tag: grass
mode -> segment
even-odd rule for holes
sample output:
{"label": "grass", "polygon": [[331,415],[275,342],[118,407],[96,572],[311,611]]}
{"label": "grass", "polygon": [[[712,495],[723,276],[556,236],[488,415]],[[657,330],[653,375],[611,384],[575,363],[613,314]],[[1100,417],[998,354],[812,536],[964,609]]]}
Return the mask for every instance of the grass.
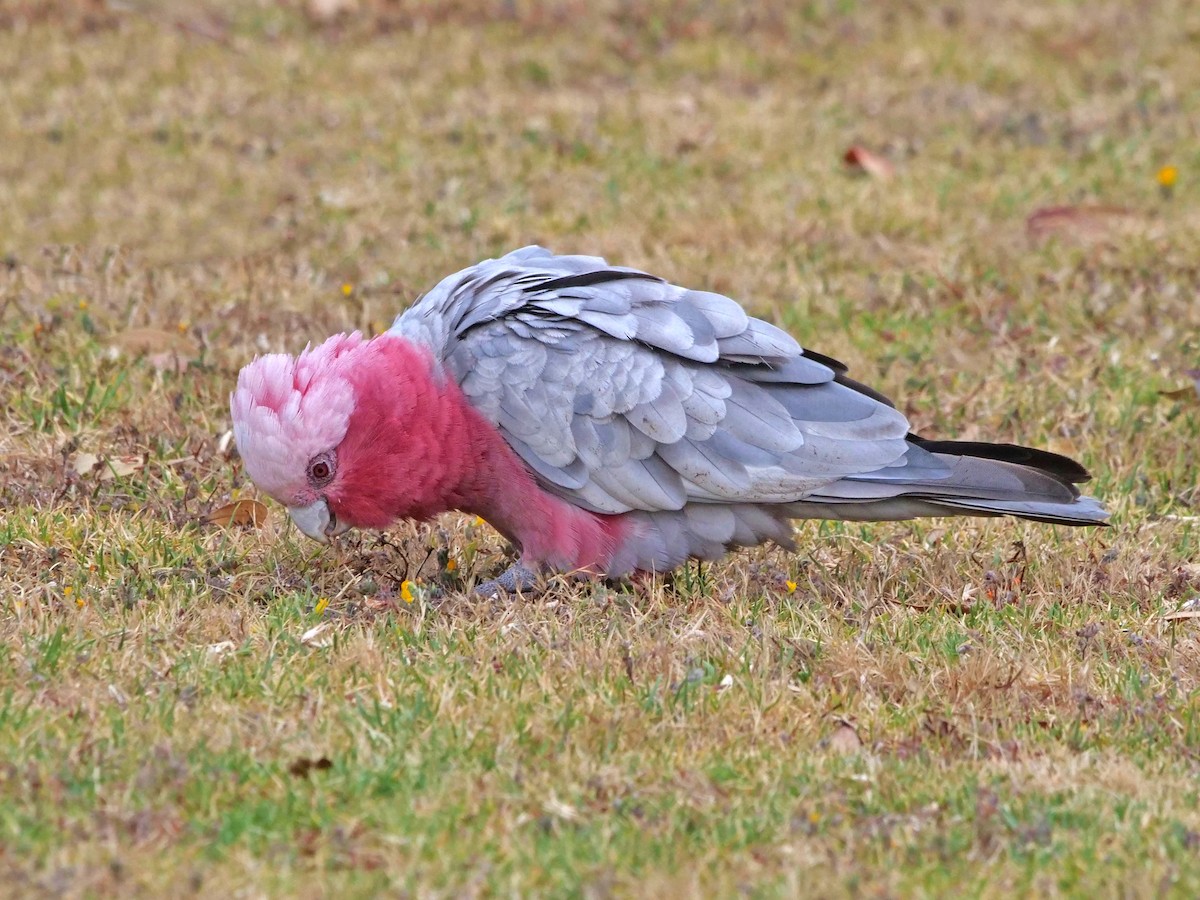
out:
{"label": "grass", "polygon": [[[1200,892],[1200,649],[1195,618],[1163,618],[1200,594],[1200,405],[1183,392],[1200,360],[1197,46],[1200,18],[1190,4],[972,2],[942,9],[844,3],[725,5],[364,2],[325,22],[305,4],[8,3],[0,3],[0,552],[0,878],[10,895],[692,894],[1193,896]],[[800,553],[763,548],[631,590],[565,584],[537,601],[479,602],[460,589],[506,564],[501,540],[458,515],[323,549],[300,538],[274,506],[262,528],[217,527],[203,516],[234,498],[255,496],[227,442],[227,396],[239,367],[259,351],[296,348],[341,329],[379,330],[420,291],[463,265],[533,241],[593,254],[735,296],[894,397],[922,433],[1035,443],[1083,459],[1115,527],[1084,532],[1000,520],[798,525]],[[1123,206],[1129,217],[1071,221],[1046,241],[1025,233],[1033,210],[1058,204]],[[855,178],[840,161],[854,143],[890,157],[894,179]],[[1155,179],[1167,163],[1180,172],[1169,193]]]}

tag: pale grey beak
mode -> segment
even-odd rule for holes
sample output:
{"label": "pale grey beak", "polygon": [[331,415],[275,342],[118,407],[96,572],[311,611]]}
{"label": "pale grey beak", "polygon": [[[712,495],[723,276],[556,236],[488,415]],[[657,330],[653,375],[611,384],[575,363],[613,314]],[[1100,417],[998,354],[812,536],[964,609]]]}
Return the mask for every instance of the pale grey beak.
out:
{"label": "pale grey beak", "polygon": [[338,523],[336,518],[329,509],[325,499],[319,499],[308,505],[301,507],[288,507],[288,513],[301,532],[320,543],[328,543],[330,537],[343,533],[349,526]]}

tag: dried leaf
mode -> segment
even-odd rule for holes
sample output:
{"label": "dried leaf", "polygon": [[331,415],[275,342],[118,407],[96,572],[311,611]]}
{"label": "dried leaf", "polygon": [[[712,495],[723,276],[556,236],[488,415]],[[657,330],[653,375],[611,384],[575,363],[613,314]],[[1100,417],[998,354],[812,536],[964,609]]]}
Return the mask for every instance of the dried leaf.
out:
{"label": "dried leaf", "polygon": [[1066,238],[1083,243],[1094,243],[1133,232],[1145,225],[1145,217],[1135,211],[1122,207],[1106,205],[1048,206],[1036,210],[1026,219],[1026,229],[1031,240],[1042,241],[1054,237]]}
{"label": "dried leaf", "polygon": [[1192,403],[1200,403],[1200,370],[1188,370],[1183,373],[1194,381],[1192,386],[1166,391],[1158,391],[1159,395],[1166,399],[1182,401]]}
{"label": "dried leaf", "polygon": [[314,771],[324,771],[332,768],[332,761],[326,757],[323,756],[317,759],[299,758],[289,765],[288,770],[291,775],[298,777],[307,777]]}
{"label": "dried leaf", "polygon": [[323,622],[316,625],[304,632],[300,639],[302,644],[314,647],[325,647],[333,644],[333,636],[330,632],[332,627],[329,622]]}
{"label": "dried leaf", "polygon": [[124,477],[129,475],[143,467],[146,461],[144,456],[127,456],[109,458],[101,475],[102,479],[106,480],[113,477]]}
{"label": "dried leaf", "polygon": [[72,467],[76,474],[82,476],[90,473],[94,471],[100,463],[100,457],[91,453],[81,452],[76,454],[72,463]]}
{"label": "dried leaf", "polygon": [[848,148],[843,157],[843,161],[852,171],[861,172],[878,179],[886,181],[892,178],[895,174],[895,168],[890,160],[859,145]]}
{"label": "dried leaf", "polygon": [[1187,608],[1173,611],[1165,614],[1161,617],[1163,621],[1173,621],[1191,619],[1200,619],[1200,608]]}
{"label": "dried leaf", "polygon": [[266,522],[268,515],[268,508],[262,503],[256,500],[246,499],[241,499],[225,505],[210,512],[202,518],[205,522],[223,527],[236,526],[243,526],[260,527]]}
{"label": "dried leaf", "polygon": [[862,742],[855,728],[847,722],[841,721],[828,738],[828,746],[833,752],[846,755],[858,752],[862,747]]}
{"label": "dried leaf", "polygon": [[101,481],[108,481],[114,478],[126,477],[143,467],[146,462],[146,457],[141,455],[128,455],[116,457],[102,457],[91,453],[81,452],[76,454],[72,462],[72,469],[80,476],[95,474]]}
{"label": "dried leaf", "polygon": [[1171,400],[1190,401],[1200,402],[1200,389],[1192,387],[1186,387],[1172,390],[1161,390],[1158,392],[1161,397]]}

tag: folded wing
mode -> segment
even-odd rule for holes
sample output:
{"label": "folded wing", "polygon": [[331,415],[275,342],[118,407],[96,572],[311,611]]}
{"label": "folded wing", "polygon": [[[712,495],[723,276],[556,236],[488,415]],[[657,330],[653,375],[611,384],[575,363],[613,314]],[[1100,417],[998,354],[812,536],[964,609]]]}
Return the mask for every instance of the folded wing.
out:
{"label": "folded wing", "polygon": [[902,460],[908,448],[908,423],[896,409],[839,382],[831,365],[806,357],[794,339],[777,327],[747,315],[736,302],[715,293],[687,290],[635,270],[608,266],[596,258],[554,256],[533,247],[448,278],[396,322],[395,331],[430,345],[459,382],[467,397],[502,433],[547,489],[599,513],[676,510],[689,503],[779,503],[797,500],[846,476],[874,471]]}

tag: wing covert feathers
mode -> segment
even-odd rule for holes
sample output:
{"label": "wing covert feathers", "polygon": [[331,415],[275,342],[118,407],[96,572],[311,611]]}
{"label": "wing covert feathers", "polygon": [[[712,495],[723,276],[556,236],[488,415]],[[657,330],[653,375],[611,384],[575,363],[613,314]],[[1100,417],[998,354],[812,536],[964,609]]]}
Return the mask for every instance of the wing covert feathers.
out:
{"label": "wing covert feathers", "polygon": [[1068,457],[1018,446],[929,440],[910,434],[907,421],[885,397],[847,377],[844,364],[806,349],[778,327],[748,315],[738,303],[717,293],[680,288],[654,276],[587,256],[558,256],[530,246],[448,277],[397,319],[391,331],[426,346],[460,384],[466,397],[505,437],[545,489],[595,513],[633,513],[646,527],[640,568],[666,568],[689,556],[713,557],[732,545],[790,541],[790,518],[894,519],[928,515],[1007,515],[1070,524],[1102,523],[1105,511],[1073,487],[1088,474]]}

